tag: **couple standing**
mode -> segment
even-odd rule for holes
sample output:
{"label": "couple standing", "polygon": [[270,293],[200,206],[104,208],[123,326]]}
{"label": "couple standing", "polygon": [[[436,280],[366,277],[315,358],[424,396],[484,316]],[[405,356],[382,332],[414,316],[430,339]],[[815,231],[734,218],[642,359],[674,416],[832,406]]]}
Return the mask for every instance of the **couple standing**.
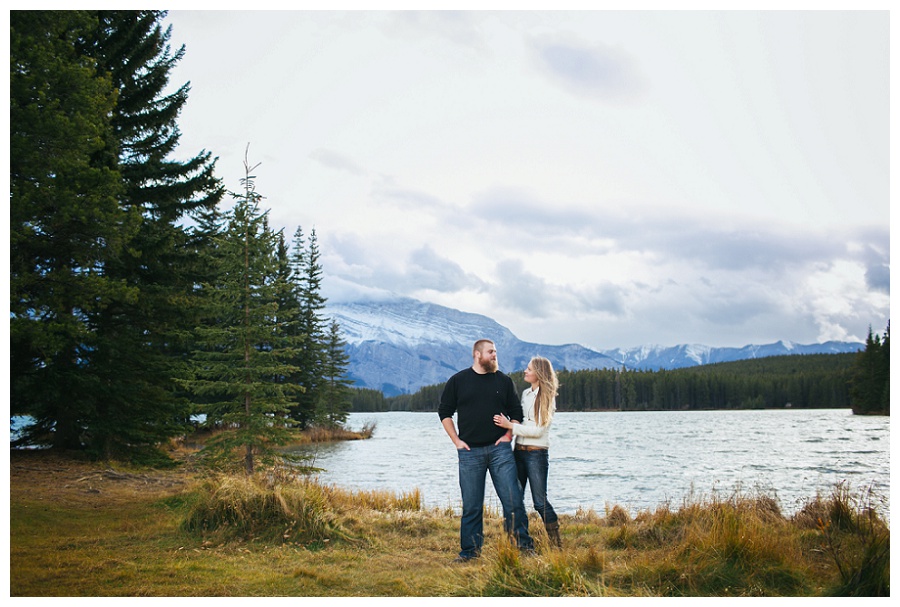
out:
{"label": "couple standing", "polygon": [[[523,499],[526,484],[530,484],[534,506],[544,522],[551,543],[561,546],[558,517],[546,497],[548,469],[548,437],[558,385],[557,378],[550,362],[542,357],[533,357],[525,372],[525,380],[532,386],[523,392],[521,402],[511,378],[498,370],[496,346],[489,340],[479,340],[473,347],[473,366],[451,376],[444,389],[438,410],[442,425],[456,447],[459,461],[459,479],[463,504],[460,531],[461,550],[456,561],[462,562],[479,557],[483,543],[483,510],[486,473],[489,472],[502,506],[505,531],[513,536],[520,550],[529,554],[534,552],[534,543],[528,532],[528,521]],[[458,434],[453,421],[454,412],[457,416]],[[514,436],[516,440],[514,451],[509,445]]]}

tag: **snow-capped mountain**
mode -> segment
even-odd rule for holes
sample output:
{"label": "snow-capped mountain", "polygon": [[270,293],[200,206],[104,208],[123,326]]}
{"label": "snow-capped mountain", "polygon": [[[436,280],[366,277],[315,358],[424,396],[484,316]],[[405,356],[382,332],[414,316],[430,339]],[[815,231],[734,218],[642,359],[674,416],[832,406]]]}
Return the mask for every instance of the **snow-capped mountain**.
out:
{"label": "snow-capped mountain", "polygon": [[501,370],[508,372],[523,370],[531,357],[538,354],[549,358],[557,369],[575,370],[620,367],[654,370],[669,369],[775,355],[852,352],[862,348],[864,344],[843,342],[803,345],[783,341],[766,345],[748,345],[741,348],[717,348],[700,345],[646,346],[597,352],[576,344],[555,346],[523,342],[509,330],[490,318],[408,298],[393,298],[374,301],[329,303],[325,312],[340,323],[350,359],[347,373],[357,387],[381,390],[387,396],[414,392],[423,386],[440,383],[457,371],[471,365],[471,346],[477,339],[491,338],[497,345]]}
{"label": "snow-capped mountain", "polygon": [[681,345],[668,347],[658,346],[644,346],[625,350],[619,349],[603,351],[605,355],[620,361],[629,368],[653,370],[670,369],[732,361],[773,356],[797,354],[843,353],[854,352],[864,347],[863,343],[830,341],[822,343],[805,345],[783,340],[772,344],[760,345],[748,345],[740,348],[730,347],[711,347],[697,344]]}
{"label": "snow-capped mountain", "polygon": [[471,353],[473,342],[485,337],[493,340],[498,347],[500,368],[505,371],[523,370],[532,356],[538,354],[550,358],[558,368],[579,369],[618,366],[617,361],[579,345],[547,346],[521,341],[507,329],[490,318],[408,298],[392,300],[329,304],[326,312],[340,323],[350,359],[349,375],[357,387],[378,389],[389,395],[414,392],[423,386],[440,383],[457,371],[472,365]]}

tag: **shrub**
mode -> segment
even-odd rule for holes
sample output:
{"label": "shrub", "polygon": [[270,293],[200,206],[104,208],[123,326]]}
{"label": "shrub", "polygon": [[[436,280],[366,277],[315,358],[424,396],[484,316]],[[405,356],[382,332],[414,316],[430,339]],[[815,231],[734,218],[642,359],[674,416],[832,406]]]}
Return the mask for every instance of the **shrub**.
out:
{"label": "shrub", "polygon": [[183,525],[188,531],[217,536],[223,540],[239,539],[299,543],[322,541],[340,532],[327,502],[325,493],[318,484],[301,480],[283,483],[257,476],[240,476],[218,475],[205,480],[198,488]]}

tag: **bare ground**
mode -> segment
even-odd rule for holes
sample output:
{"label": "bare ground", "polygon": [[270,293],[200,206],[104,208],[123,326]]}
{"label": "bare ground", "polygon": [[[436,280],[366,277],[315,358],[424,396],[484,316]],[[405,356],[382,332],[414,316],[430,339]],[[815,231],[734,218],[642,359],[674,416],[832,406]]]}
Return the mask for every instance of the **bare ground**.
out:
{"label": "bare ground", "polygon": [[161,498],[181,492],[189,480],[189,473],[185,469],[129,471],[100,462],[93,462],[74,456],[41,451],[25,450],[10,450],[10,499],[45,500],[88,505],[98,508],[114,507],[120,504],[132,502],[137,498]]}

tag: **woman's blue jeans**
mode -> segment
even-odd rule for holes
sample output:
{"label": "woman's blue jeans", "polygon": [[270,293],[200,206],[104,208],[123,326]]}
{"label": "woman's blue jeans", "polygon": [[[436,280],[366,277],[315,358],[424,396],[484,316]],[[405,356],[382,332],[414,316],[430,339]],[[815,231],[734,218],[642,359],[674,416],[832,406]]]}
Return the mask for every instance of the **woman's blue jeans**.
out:
{"label": "woman's blue jeans", "polygon": [[537,511],[545,525],[557,522],[558,518],[553,508],[547,499],[547,483],[549,467],[548,449],[539,450],[515,450],[514,455],[517,469],[518,481],[524,496],[524,492],[526,485],[530,486],[534,509]]}
{"label": "woman's blue jeans", "polygon": [[503,510],[505,532],[513,535],[520,550],[533,550],[533,541],[528,532],[528,521],[520,488],[518,483],[515,461],[510,443],[506,442],[495,445],[458,450],[459,470],[459,480],[463,504],[460,531],[461,558],[470,558],[479,556],[483,543],[483,515],[486,474],[489,472]]}

